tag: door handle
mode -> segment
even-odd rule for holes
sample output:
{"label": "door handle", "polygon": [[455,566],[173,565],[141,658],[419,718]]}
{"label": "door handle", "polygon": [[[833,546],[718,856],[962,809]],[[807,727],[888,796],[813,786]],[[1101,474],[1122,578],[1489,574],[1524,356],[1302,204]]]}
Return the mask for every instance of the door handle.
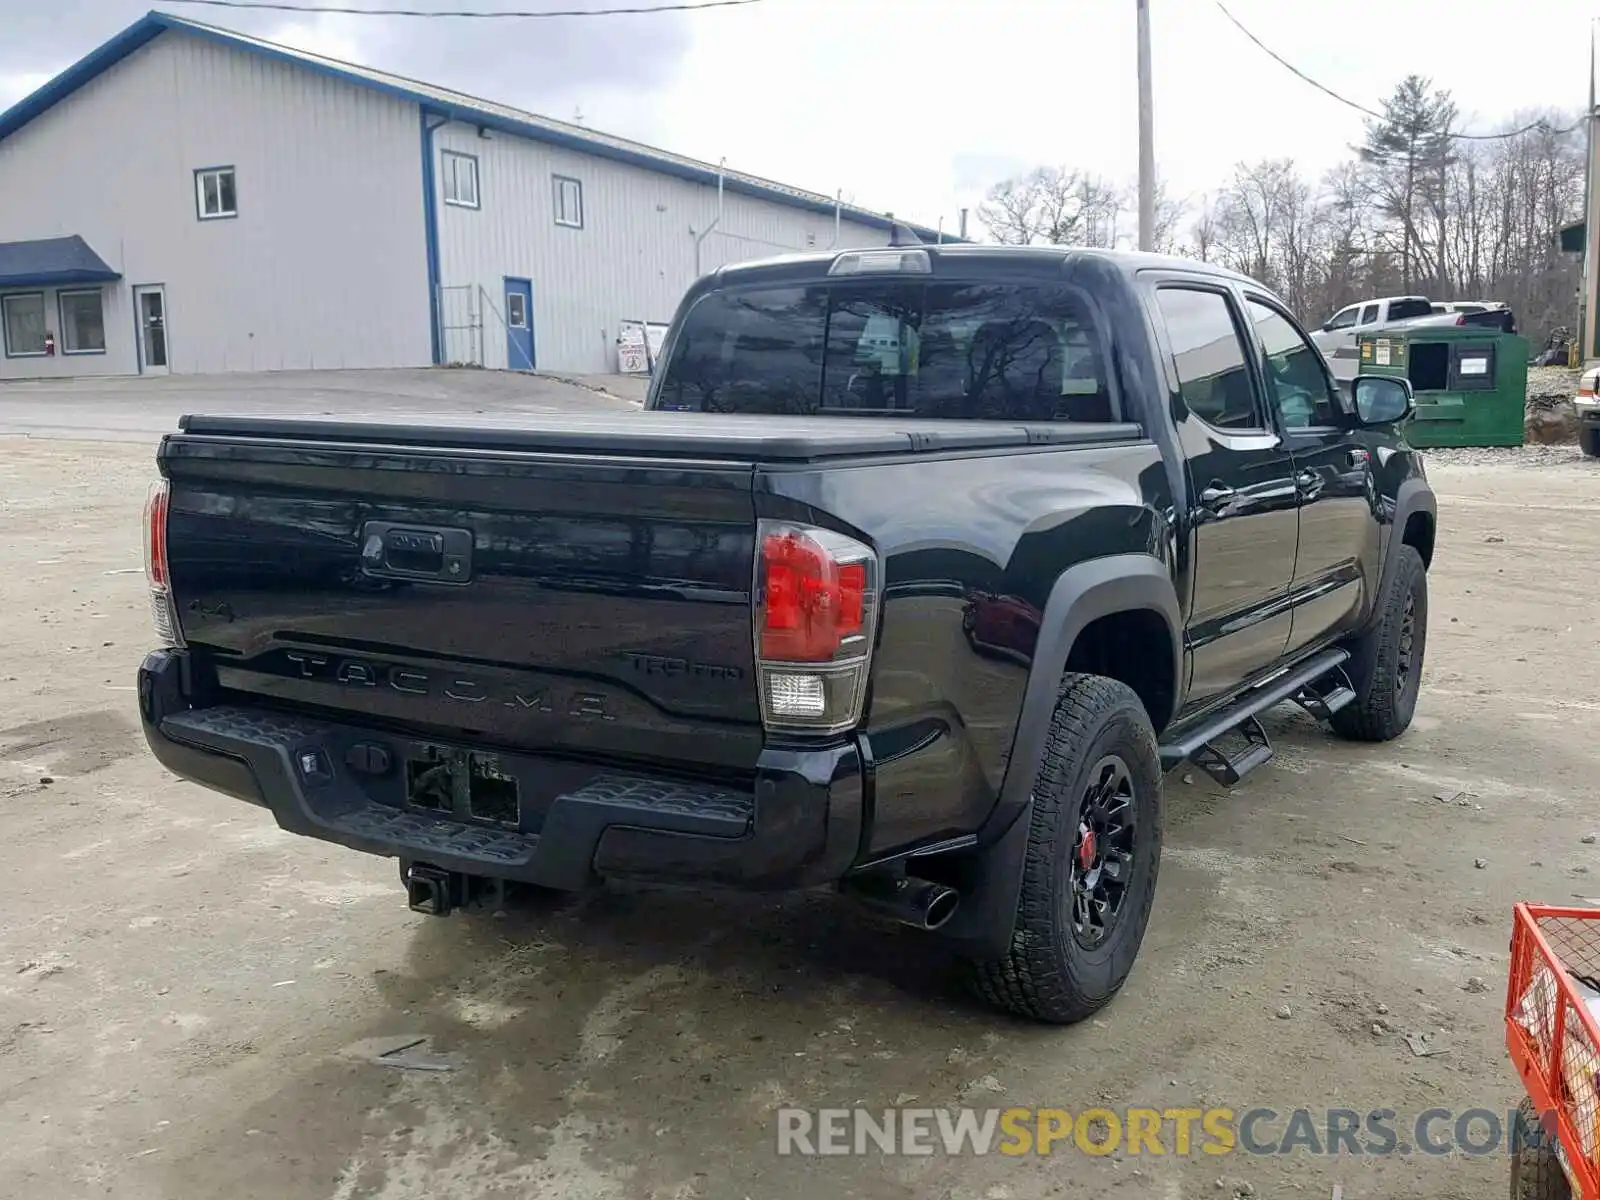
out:
{"label": "door handle", "polygon": [[1207,507],[1214,507],[1232,500],[1237,494],[1236,489],[1217,483],[1213,483],[1202,490],[1199,497],[1202,504]]}
{"label": "door handle", "polygon": [[471,580],[473,536],[470,530],[434,528],[373,521],[363,525],[360,555],[363,573],[373,577],[419,580],[464,584]]}

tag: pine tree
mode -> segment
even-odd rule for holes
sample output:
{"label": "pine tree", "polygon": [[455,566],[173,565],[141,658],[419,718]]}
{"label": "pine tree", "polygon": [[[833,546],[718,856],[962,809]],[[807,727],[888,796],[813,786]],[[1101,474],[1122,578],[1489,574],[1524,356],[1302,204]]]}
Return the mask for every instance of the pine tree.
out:
{"label": "pine tree", "polygon": [[[1425,274],[1439,287],[1447,281],[1445,189],[1449,171],[1455,159],[1453,133],[1459,110],[1448,92],[1433,89],[1431,80],[1410,74],[1383,103],[1383,121],[1368,120],[1364,144],[1356,148],[1381,214],[1400,225],[1403,289],[1409,293]],[[1431,218],[1432,246],[1424,236],[1424,216]]]}

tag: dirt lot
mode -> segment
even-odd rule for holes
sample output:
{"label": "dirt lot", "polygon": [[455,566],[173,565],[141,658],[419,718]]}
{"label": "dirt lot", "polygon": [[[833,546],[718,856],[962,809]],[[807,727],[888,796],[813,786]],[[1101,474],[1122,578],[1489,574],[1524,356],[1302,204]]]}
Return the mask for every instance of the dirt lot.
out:
{"label": "dirt lot", "polygon": [[[1171,776],[1169,847],[1151,933],[1128,990],[1100,1020],[1066,1031],[1022,1026],[970,1005],[948,985],[945,963],[914,935],[867,923],[823,896],[764,901],[613,890],[559,914],[433,920],[404,909],[393,864],[281,835],[264,813],[170,780],[150,759],[133,723],[133,672],[150,638],[137,521],[151,467],[149,447],[7,439],[0,467],[0,611],[7,613],[0,676],[0,839],[9,849],[0,966],[0,1196],[329,1200],[939,1198],[1295,1196],[1434,1200],[1505,1195],[1503,1157],[1112,1156],[776,1158],[773,1110],[781,1105],[1097,1105],[1393,1108],[1404,1123],[1428,1108],[1505,1110],[1518,1096],[1498,1028],[1511,902],[1600,896],[1600,849],[1580,840],[1599,825],[1593,732],[1600,696],[1592,619],[1600,541],[1594,503],[1600,470],[1568,449],[1431,456],[1441,518],[1424,695],[1411,733],[1378,749],[1338,744],[1294,712],[1272,718],[1281,757],[1229,795],[1195,772]],[[428,1072],[373,1065],[349,1049],[371,1038],[424,1036],[456,1069]],[[1414,1058],[1401,1034],[1444,1030],[1448,1053]]]}
{"label": "dirt lot", "polygon": [[495,419],[559,411],[624,410],[643,401],[647,380],[638,376],[604,375],[572,378],[516,372],[432,368],[410,369],[244,373],[158,377],[118,377],[0,382],[0,434],[153,443],[185,414],[383,418],[405,422]]}

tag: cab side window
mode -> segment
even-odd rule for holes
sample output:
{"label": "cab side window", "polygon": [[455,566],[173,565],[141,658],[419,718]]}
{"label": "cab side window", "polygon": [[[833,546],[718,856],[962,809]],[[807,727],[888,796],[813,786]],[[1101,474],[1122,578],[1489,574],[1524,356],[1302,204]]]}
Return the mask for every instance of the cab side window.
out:
{"label": "cab side window", "polygon": [[1228,299],[1220,292],[1183,287],[1159,287],[1155,298],[1163,316],[1183,398],[1189,411],[1216,428],[1231,431],[1264,431],[1265,420],[1257,404],[1245,353]]}
{"label": "cab side window", "polygon": [[1338,410],[1336,397],[1321,354],[1278,309],[1254,297],[1247,297],[1246,307],[1263,349],[1270,400],[1276,407],[1285,427],[1289,429],[1336,425]]}
{"label": "cab side window", "polygon": [[1328,331],[1347,329],[1355,326],[1360,310],[1360,306],[1351,306],[1339,312],[1328,321],[1324,327]]}

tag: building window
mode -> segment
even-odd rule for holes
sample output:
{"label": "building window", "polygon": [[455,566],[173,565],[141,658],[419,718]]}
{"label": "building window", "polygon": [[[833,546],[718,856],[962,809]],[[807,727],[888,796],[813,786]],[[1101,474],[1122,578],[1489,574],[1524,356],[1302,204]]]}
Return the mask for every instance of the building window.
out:
{"label": "building window", "polygon": [[102,290],[61,291],[58,298],[60,312],[62,352],[67,355],[82,354],[104,354],[106,349]]}
{"label": "building window", "polygon": [[443,196],[447,204],[476,209],[480,207],[478,180],[478,161],[474,156],[444,150],[442,154],[441,172],[443,180]]}
{"label": "building window", "polygon": [[235,170],[232,166],[199,169],[195,171],[195,179],[197,214],[200,220],[231,218],[238,216],[237,204]]}
{"label": "building window", "polygon": [[555,222],[559,225],[580,229],[584,227],[582,186],[580,181],[567,177],[555,176],[554,181]]}
{"label": "building window", "polygon": [[45,317],[45,297],[43,292],[4,295],[0,300],[0,311],[3,315],[4,349],[7,357],[40,356],[45,353],[46,328]]}

